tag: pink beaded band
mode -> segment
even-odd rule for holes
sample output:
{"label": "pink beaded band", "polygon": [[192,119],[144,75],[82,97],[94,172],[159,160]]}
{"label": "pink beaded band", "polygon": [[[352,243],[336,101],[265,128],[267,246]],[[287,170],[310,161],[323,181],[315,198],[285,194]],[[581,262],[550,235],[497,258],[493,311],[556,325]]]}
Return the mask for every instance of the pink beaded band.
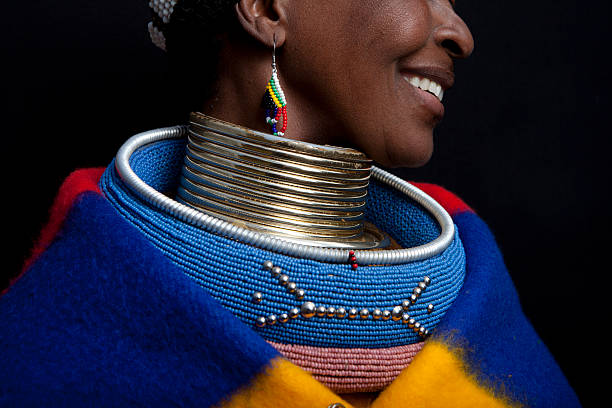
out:
{"label": "pink beaded band", "polygon": [[329,348],[284,344],[268,342],[290,361],[311,373],[313,377],[337,393],[380,391],[390,384],[410,363],[423,346],[423,342],[398,347],[376,349],[362,348]]}

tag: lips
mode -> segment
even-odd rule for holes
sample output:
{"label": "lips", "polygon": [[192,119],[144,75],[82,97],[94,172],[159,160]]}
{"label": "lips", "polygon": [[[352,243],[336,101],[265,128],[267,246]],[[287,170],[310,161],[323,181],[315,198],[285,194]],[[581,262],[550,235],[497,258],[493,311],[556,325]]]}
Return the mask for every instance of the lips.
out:
{"label": "lips", "polygon": [[435,96],[441,102],[445,91],[454,85],[454,74],[451,67],[450,69],[442,66],[403,66],[399,68],[404,79],[413,86],[430,93]]}
{"label": "lips", "polygon": [[412,95],[431,113],[437,121],[441,120],[444,115],[444,106],[442,103],[444,92],[454,84],[454,74],[452,70],[452,65],[422,65],[400,64],[399,69],[399,73],[401,76],[413,90]]}

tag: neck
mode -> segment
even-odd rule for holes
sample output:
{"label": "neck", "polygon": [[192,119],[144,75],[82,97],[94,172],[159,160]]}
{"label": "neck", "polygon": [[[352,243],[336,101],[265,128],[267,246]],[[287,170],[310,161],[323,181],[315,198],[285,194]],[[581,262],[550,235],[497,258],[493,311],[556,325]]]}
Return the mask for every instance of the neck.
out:
{"label": "neck", "polygon": [[228,123],[195,112],[191,116],[188,142],[178,197],[180,201],[198,210],[249,229],[277,236],[282,239],[315,246],[362,249],[379,247],[386,243],[384,237],[364,221],[364,213],[372,162],[363,154],[352,149],[316,145],[278,137]]}
{"label": "neck", "polygon": [[[235,40],[225,43],[219,56],[219,74],[215,83],[213,95],[203,103],[201,110],[206,115],[262,132],[269,133],[271,128],[266,122],[266,113],[261,104],[266,87],[272,73],[271,52],[264,52],[249,42],[245,43]],[[327,116],[325,107],[312,102],[312,99],[299,92],[294,92],[294,88],[284,74],[282,60],[280,60],[278,76],[287,100],[291,102],[288,106],[288,125],[285,137],[299,141],[318,144],[345,144],[340,135],[344,133],[337,127],[337,122],[331,123],[322,121]],[[238,65],[235,61],[242,61]]]}

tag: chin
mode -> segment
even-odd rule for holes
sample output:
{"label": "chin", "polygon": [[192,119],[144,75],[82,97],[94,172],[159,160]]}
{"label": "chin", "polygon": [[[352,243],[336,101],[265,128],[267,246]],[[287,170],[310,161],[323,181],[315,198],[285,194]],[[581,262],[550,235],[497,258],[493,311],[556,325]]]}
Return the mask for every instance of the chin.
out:
{"label": "chin", "polygon": [[430,160],[433,154],[434,149],[432,137],[421,143],[405,144],[397,146],[387,146],[384,152],[377,152],[372,154],[370,158],[380,165],[386,168],[399,168],[403,167],[412,168],[417,168],[426,165]]}

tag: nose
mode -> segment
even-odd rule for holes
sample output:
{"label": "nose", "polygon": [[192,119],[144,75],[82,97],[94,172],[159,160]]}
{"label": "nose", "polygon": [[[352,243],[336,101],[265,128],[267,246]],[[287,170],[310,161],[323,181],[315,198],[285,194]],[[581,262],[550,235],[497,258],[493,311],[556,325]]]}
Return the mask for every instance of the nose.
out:
{"label": "nose", "polygon": [[474,39],[467,25],[455,12],[450,6],[438,9],[438,23],[434,33],[434,38],[437,45],[445,49],[448,54],[454,58],[466,58],[473,52],[474,46]]}

